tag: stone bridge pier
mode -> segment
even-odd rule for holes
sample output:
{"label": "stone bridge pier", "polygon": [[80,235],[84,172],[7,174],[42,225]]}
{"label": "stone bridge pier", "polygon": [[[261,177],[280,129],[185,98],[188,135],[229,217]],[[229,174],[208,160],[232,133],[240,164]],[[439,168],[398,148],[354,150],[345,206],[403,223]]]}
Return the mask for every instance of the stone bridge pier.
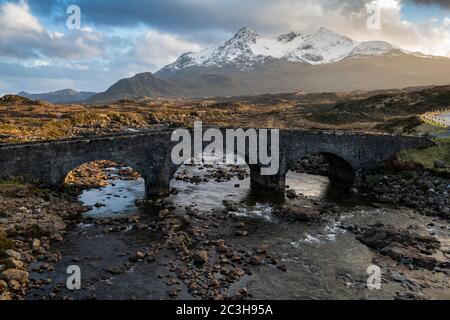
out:
{"label": "stone bridge pier", "polygon": [[[168,194],[170,190],[170,181],[180,165],[172,163],[171,157],[172,149],[178,142],[171,142],[171,131],[146,131],[138,133],[119,134],[86,138],[16,144],[0,144],[0,178],[22,177],[28,182],[36,182],[48,188],[57,189],[61,187],[68,173],[82,164],[99,160],[108,160],[126,164],[134,169],[145,179],[147,197],[156,197]],[[262,165],[250,163],[248,154],[240,154],[241,149],[237,148],[233,151],[249,163],[252,189],[267,192],[284,192],[287,172],[301,159],[314,154],[322,154],[330,164],[330,176],[350,182],[355,178],[355,172],[366,172],[377,167],[394,154],[405,148],[424,148],[434,144],[425,138],[349,133],[279,130],[279,172],[273,175],[261,175]],[[250,149],[249,140],[246,140],[245,151]],[[269,141],[269,150],[272,142]]]}

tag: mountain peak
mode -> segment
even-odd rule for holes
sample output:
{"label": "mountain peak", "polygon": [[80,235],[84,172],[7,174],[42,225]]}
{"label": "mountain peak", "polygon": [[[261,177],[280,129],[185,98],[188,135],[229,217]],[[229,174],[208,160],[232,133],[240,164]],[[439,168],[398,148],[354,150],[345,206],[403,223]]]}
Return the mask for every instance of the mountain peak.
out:
{"label": "mountain peak", "polygon": [[287,43],[302,35],[299,33],[297,33],[293,31],[290,31],[290,32],[283,34],[277,37],[277,40],[280,42]]}
{"label": "mountain peak", "polygon": [[235,35],[235,36],[244,35],[254,35],[258,36],[258,34],[254,31],[248,27],[246,26],[245,26],[240,29],[239,30]]}
{"label": "mountain peak", "polygon": [[235,35],[231,40],[241,40],[245,42],[247,42],[254,43],[260,36],[255,32],[249,28],[247,27],[242,27]]}
{"label": "mountain peak", "polygon": [[318,29],[318,33],[325,34],[337,34],[326,27],[323,26]]}
{"label": "mountain peak", "polygon": [[341,34],[335,32],[325,27],[320,27],[316,32],[310,35],[310,38],[320,39],[329,40],[340,40],[342,39],[350,43],[355,43],[353,40]]}

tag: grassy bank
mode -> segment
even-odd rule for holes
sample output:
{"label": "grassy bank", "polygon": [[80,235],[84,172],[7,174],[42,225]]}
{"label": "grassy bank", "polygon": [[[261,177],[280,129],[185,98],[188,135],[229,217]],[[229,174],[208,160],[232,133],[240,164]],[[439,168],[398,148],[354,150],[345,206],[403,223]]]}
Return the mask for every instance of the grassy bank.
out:
{"label": "grassy bank", "polygon": [[30,190],[30,185],[26,184],[21,181],[21,179],[16,179],[6,180],[0,179],[0,196],[16,195],[18,193],[25,191],[25,192]]}
{"label": "grassy bank", "polygon": [[[446,139],[435,139],[436,145],[432,147],[423,150],[413,149],[404,150],[400,152],[399,156],[402,161],[415,163],[420,165],[427,169],[431,169],[439,171],[445,171],[450,172],[450,137]],[[439,162],[449,167],[449,168],[435,168],[435,163]]]}

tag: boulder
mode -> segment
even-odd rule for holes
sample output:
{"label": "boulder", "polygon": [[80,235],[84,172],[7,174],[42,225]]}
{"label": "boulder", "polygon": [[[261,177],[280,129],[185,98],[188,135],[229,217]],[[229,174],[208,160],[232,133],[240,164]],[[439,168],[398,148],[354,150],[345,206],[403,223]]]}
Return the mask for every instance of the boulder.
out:
{"label": "boulder", "polygon": [[193,259],[195,263],[204,264],[208,262],[208,252],[205,250],[199,250],[193,253]]}
{"label": "boulder", "polygon": [[8,289],[8,285],[7,284],[4,280],[0,280],[0,294],[4,292]]}
{"label": "boulder", "polygon": [[295,191],[291,189],[290,189],[286,191],[286,197],[290,199],[294,199],[298,197]]}
{"label": "boulder", "polygon": [[302,222],[308,222],[321,221],[325,219],[320,212],[311,207],[304,206],[296,204],[291,205],[284,205],[279,207],[274,211],[275,215],[285,219]]}
{"label": "boulder", "polygon": [[5,271],[3,271],[0,275],[0,280],[11,281],[9,280],[14,280],[22,284],[24,284],[28,283],[29,275],[29,273],[25,271],[17,269],[9,269]]}

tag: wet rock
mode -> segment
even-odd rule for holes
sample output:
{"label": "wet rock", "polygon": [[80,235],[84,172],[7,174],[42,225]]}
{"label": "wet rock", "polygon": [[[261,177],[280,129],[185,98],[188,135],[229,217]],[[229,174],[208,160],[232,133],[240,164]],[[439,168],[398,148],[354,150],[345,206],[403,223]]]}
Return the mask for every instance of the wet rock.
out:
{"label": "wet rock", "polygon": [[6,253],[8,256],[18,260],[21,260],[21,254],[19,252],[12,250],[6,250]]}
{"label": "wet rock", "polygon": [[141,261],[145,258],[145,254],[142,252],[141,251],[137,251],[135,255],[129,258],[130,261],[133,262],[137,262]]}
{"label": "wet rock", "polygon": [[234,262],[241,262],[243,258],[241,257],[243,256],[238,255],[234,255],[231,257],[231,261]]}
{"label": "wet rock", "polygon": [[0,265],[4,265],[4,269],[23,269],[24,267],[24,263],[20,260],[10,257],[10,258],[0,260]]}
{"label": "wet rock", "polygon": [[117,268],[110,268],[105,270],[112,275],[120,275],[122,272],[123,271]]}
{"label": "wet rock", "polygon": [[356,237],[357,239],[371,248],[377,250],[384,255],[386,255],[403,264],[409,264],[418,267],[432,270],[436,267],[450,267],[450,262],[440,253],[441,243],[435,238],[425,234],[427,229],[410,228],[410,230],[402,229],[392,226],[388,226],[381,224],[374,225],[362,228],[355,227],[354,230],[358,235]]}
{"label": "wet rock", "polygon": [[22,284],[24,284],[28,283],[29,275],[29,273],[25,271],[17,269],[9,269],[5,271],[3,271],[0,275],[0,280],[4,280],[7,281],[13,280],[17,281]]}
{"label": "wet rock", "polygon": [[228,247],[226,245],[224,240],[219,240],[218,242],[217,240],[216,251],[219,253],[224,253],[228,252]]}
{"label": "wet rock", "polygon": [[235,226],[240,229],[246,228],[244,227],[246,226],[244,222],[240,222]]}
{"label": "wet rock", "polygon": [[215,288],[220,286],[220,281],[218,279],[214,278],[212,279],[211,279],[209,283],[209,287],[211,287]]}
{"label": "wet rock", "polygon": [[208,252],[205,250],[198,250],[200,251],[195,251],[193,255],[193,259],[195,263],[202,264],[206,264],[208,261],[209,255],[208,257]]}
{"label": "wet rock", "polygon": [[41,246],[41,241],[38,239],[33,239],[32,246],[33,250],[38,251]]}
{"label": "wet rock", "polygon": [[241,288],[237,290],[237,294],[238,298],[247,297],[248,295],[248,289],[246,288]]}
{"label": "wet rock", "polygon": [[181,291],[177,288],[172,288],[174,289],[170,290],[169,295],[172,298],[174,298],[178,297],[178,292]]}
{"label": "wet rock", "polygon": [[437,160],[434,163],[434,168],[439,169],[443,169],[447,168],[447,166],[443,161]]}
{"label": "wet rock", "polygon": [[274,214],[279,217],[288,220],[303,222],[308,222],[321,221],[326,220],[319,211],[311,207],[304,206],[297,204],[289,204],[287,205],[283,205],[278,207],[274,210]]}
{"label": "wet rock", "polygon": [[6,291],[2,293],[0,293],[0,301],[7,301],[12,300],[11,294],[7,291]]}
{"label": "wet rock", "polygon": [[268,245],[262,245],[260,246],[254,251],[258,254],[266,254],[268,250]]}
{"label": "wet rock", "polygon": [[441,217],[445,219],[450,219],[450,199],[448,195],[450,180],[435,176],[425,171],[420,172],[414,172],[400,175],[392,174],[388,176],[374,176],[367,180],[363,186],[368,189],[371,197],[377,199],[381,203],[403,204],[417,210],[424,215]]}
{"label": "wet rock", "polygon": [[13,279],[12,279],[8,281],[8,288],[9,286],[10,290],[15,291],[19,291],[21,288],[21,283],[20,283],[17,281]]}
{"label": "wet rock", "polygon": [[247,236],[248,232],[243,230],[236,230],[235,233],[236,236],[243,237]]}
{"label": "wet rock", "polygon": [[249,259],[249,263],[252,265],[256,265],[254,266],[260,265],[262,264],[262,260],[261,257],[254,255],[256,256],[251,256]]}
{"label": "wet rock", "polygon": [[8,287],[8,283],[7,285],[6,281],[2,280],[0,280],[0,294],[6,291],[7,291]]}
{"label": "wet rock", "polygon": [[286,191],[286,197],[290,199],[294,199],[298,197],[297,192],[296,194],[295,190],[290,189]]}
{"label": "wet rock", "polygon": [[236,212],[238,209],[237,204],[231,201],[227,200],[223,200],[223,204],[226,209],[227,210],[231,212]]}
{"label": "wet rock", "polygon": [[287,272],[287,266],[285,265],[280,265],[276,267],[278,268],[278,269],[284,272]]}

